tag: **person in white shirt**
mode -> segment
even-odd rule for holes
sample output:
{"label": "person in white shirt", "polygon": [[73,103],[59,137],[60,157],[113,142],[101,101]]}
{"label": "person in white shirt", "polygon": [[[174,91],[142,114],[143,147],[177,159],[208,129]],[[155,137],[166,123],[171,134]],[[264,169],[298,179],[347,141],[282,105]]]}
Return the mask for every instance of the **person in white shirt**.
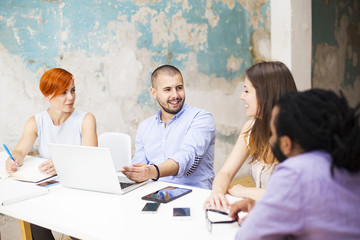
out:
{"label": "person in white shirt", "polygon": [[[72,74],[65,70],[60,68],[54,68],[45,72],[40,79],[40,89],[46,99],[49,103],[49,108],[41,113],[36,114],[28,119],[25,125],[22,137],[15,148],[11,153],[15,160],[8,158],[6,161],[6,169],[9,174],[17,171],[17,166],[21,167],[25,156],[29,153],[33,146],[37,138],[38,140],[38,149],[41,157],[49,159],[39,166],[39,170],[51,175],[57,174],[48,151],[48,143],[54,143],[76,145],[97,146],[96,120],[93,114],[82,111],[74,108],[75,98],[76,98],[74,80]],[[33,239],[54,239],[51,230],[47,229],[31,224],[32,235]]]}
{"label": "person in white shirt", "polygon": [[[23,135],[15,148],[11,153],[15,160],[8,158],[6,162],[6,170],[10,173],[17,171],[17,166],[22,166],[24,158],[31,150],[38,137],[38,149],[41,157],[46,158],[50,158],[47,143],[56,143],[78,145],[97,146],[96,120],[93,114],[84,112],[74,108],[75,99],[76,97],[73,75],[64,69],[54,68],[45,72],[41,78],[40,83],[40,89],[46,99],[49,103],[48,109],[29,118],[25,125]],[[56,172],[52,160],[50,159],[39,166],[40,170],[49,174],[55,174]]]}

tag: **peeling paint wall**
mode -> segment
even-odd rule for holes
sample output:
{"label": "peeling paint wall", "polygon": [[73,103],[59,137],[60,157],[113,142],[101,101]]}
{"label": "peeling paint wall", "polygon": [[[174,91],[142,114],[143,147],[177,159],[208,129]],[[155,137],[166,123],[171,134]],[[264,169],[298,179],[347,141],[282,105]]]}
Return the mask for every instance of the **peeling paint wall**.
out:
{"label": "peeling paint wall", "polygon": [[13,149],[21,136],[25,121],[34,114],[47,108],[47,104],[38,87],[40,77],[48,68],[61,67],[74,74],[77,91],[76,107],[93,113],[97,120],[99,134],[108,131],[119,131],[129,133],[134,141],[139,122],[154,114],[157,107],[156,102],[150,97],[150,74],[157,66],[168,63],[177,66],[183,73],[185,83],[187,103],[210,111],[214,116],[218,134],[216,143],[215,170],[219,170],[235,144],[240,130],[246,119],[240,95],[243,88],[244,70],[257,60],[270,58],[269,0],[226,0],[126,1],[108,0],[86,1],[59,0],[55,1],[29,0],[1,0],[0,5],[0,100],[3,106],[0,121],[0,142],[7,143]]}
{"label": "peeling paint wall", "polygon": [[313,34],[313,87],[329,89],[336,91],[342,90],[345,95],[348,99],[350,104],[354,106],[355,104],[360,102],[360,64],[359,60],[360,50],[360,0],[317,0],[312,2]]}

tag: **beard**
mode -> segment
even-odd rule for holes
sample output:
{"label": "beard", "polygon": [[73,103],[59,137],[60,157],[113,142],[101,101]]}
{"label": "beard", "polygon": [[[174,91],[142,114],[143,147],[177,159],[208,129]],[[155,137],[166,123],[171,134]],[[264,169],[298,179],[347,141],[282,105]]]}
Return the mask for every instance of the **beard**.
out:
{"label": "beard", "polygon": [[277,140],[273,146],[270,144],[271,149],[273,154],[275,157],[280,163],[286,160],[287,158],[283,153],[280,148],[280,142],[278,138]]}
{"label": "beard", "polygon": [[157,99],[157,101],[161,108],[166,112],[170,114],[177,114],[182,108],[184,103],[184,99],[180,98],[175,99],[181,101],[182,101],[178,108],[174,110],[172,110],[163,106]]}

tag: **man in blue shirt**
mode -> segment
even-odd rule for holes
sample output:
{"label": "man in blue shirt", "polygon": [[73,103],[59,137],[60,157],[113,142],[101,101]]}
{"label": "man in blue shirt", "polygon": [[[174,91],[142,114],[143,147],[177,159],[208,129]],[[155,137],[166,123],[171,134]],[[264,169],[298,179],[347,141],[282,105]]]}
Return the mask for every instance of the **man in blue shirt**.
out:
{"label": "man in blue shirt", "polygon": [[151,92],[152,96],[156,99],[160,107],[157,114],[145,120],[140,124],[136,138],[135,144],[136,150],[133,160],[133,166],[124,166],[126,176],[134,181],[141,182],[150,179],[157,180],[160,178],[164,181],[209,189],[211,189],[214,173],[213,169],[214,149],[216,131],[214,122],[212,116],[209,112],[185,104],[185,92],[183,80],[181,72],[175,67],[168,65],[163,65],[155,70],[152,74],[151,79],[152,83]]}

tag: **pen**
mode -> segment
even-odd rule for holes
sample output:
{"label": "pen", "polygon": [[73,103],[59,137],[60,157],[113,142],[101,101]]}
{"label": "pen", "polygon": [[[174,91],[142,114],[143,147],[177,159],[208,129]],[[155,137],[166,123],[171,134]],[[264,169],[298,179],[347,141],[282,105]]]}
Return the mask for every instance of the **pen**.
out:
{"label": "pen", "polygon": [[15,161],[15,160],[9,150],[5,144],[3,144],[4,147],[7,153],[12,160],[16,163],[17,167],[18,169],[19,167]]}

